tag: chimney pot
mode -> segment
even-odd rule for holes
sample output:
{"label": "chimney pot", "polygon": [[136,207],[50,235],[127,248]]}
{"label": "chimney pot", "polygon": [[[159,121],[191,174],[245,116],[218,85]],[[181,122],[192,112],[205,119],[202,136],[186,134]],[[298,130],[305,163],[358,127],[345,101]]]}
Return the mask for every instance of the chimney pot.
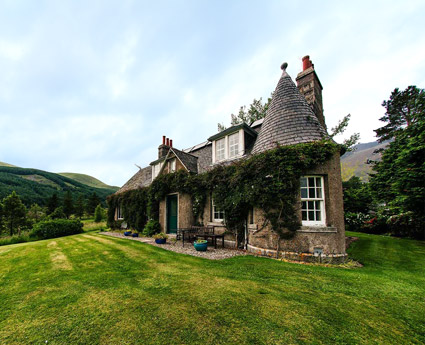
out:
{"label": "chimney pot", "polygon": [[169,138],[166,138],[166,146],[169,146],[171,144],[169,142]]}
{"label": "chimney pot", "polygon": [[165,145],[166,136],[164,135],[163,134],[162,141],[162,145]]}
{"label": "chimney pot", "polygon": [[173,147],[173,141],[174,140],[170,139],[170,147]]}
{"label": "chimney pot", "polygon": [[303,71],[304,71],[310,67],[312,66],[312,61],[311,63],[309,55],[302,57],[303,67]]}

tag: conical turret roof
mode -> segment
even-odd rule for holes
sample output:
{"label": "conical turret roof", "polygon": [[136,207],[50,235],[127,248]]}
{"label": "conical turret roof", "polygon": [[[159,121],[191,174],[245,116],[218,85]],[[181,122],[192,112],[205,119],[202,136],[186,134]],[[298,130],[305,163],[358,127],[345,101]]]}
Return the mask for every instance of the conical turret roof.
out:
{"label": "conical turret roof", "polygon": [[259,134],[251,154],[259,153],[273,148],[278,145],[290,145],[320,140],[328,135],[319,122],[316,116],[304,97],[299,91],[289,75],[286,71],[287,64],[285,62],[281,67],[283,72],[274,93]]}

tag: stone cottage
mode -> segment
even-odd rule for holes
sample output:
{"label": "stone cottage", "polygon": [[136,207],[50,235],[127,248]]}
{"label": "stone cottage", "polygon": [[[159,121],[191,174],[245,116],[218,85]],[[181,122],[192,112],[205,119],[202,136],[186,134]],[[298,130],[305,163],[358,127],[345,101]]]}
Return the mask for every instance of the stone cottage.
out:
{"label": "stone cottage", "polygon": [[[253,123],[233,126],[208,138],[205,142],[183,150],[175,149],[172,141],[164,136],[158,150],[158,158],[138,171],[116,194],[148,186],[158,175],[172,173],[182,169],[195,174],[202,174],[220,164],[228,164],[274,148],[278,144],[282,146],[318,141],[327,137],[322,100],[322,86],[309,56],[304,56],[303,61],[303,69],[296,78],[296,86],[286,71],[287,63],[282,65],[283,72],[275,90],[266,117]],[[293,238],[288,240],[281,240],[280,247],[283,256],[291,257],[312,258],[316,257],[341,258],[345,257],[345,233],[343,213],[342,186],[340,166],[340,154],[336,153],[326,162],[305,173],[300,179],[299,204],[299,218],[302,225]],[[187,228],[193,225],[192,203],[190,195],[178,193],[171,193],[159,204],[159,220],[163,232],[173,234],[180,228]],[[264,223],[262,209],[252,208],[249,213],[246,232],[245,245],[248,251],[268,255],[275,254],[277,236],[269,229],[259,226]],[[202,224],[214,226],[216,232],[225,232],[224,212],[217,207],[210,197],[199,220]],[[121,211],[118,206],[115,212],[115,219],[122,219]],[[232,236],[227,236],[226,245],[232,246]]]}

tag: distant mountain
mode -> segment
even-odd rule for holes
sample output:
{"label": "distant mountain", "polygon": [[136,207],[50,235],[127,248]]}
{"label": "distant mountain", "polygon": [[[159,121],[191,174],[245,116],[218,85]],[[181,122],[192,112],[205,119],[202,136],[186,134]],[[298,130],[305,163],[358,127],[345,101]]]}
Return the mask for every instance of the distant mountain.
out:
{"label": "distant mountain", "polygon": [[41,205],[45,205],[49,197],[56,192],[61,199],[68,190],[72,193],[74,200],[81,194],[87,199],[94,191],[99,197],[104,205],[107,196],[116,192],[119,187],[114,187],[108,186],[98,180],[86,175],[86,180],[93,182],[94,179],[104,187],[96,187],[85,184],[65,176],[36,169],[23,168],[6,166],[0,166],[0,200],[15,191],[20,197],[23,202],[28,206],[34,203]]}
{"label": "distant mountain", "polygon": [[355,146],[355,150],[352,152],[348,152],[341,157],[341,163],[342,179],[345,181],[349,179],[353,176],[357,176],[363,181],[368,181],[369,177],[368,174],[372,172],[372,165],[365,163],[369,160],[380,160],[381,155],[372,153],[378,149],[383,148],[389,143],[387,142],[382,143],[374,142],[370,142],[368,143],[362,143]]}
{"label": "distant mountain", "polygon": [[119,188],[120,187],[115,186],[111,186],[106,184],[99,180],[91,176],[85,174],[73,173],[69,173],[65,172],[63,173],[58,173],[58,174],[72,179],[83,184],[93,187],[98,188],[115,189],[116,192]]}
{"label": "distant mountain", "polygon": [[0,162],[0,166],[15,167],[17,166],[8,163],[2,162]]}

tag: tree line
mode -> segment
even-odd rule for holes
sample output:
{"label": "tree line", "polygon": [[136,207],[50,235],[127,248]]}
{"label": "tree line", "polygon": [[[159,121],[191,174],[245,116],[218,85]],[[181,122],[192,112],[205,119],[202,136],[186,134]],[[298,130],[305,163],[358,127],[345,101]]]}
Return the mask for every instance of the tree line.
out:
{"label": "tree line", "polygon": [[101,207],[101,201],[98,195],[94,191],[87,199],[81,194],[74,200],[72,193],[68,190],[61,200],[56,192],[48,199],[45,208],[35,203],[33,203],[28,209],[22,202],[18,194],[14,190],[10,195],[4,198],[0,203],[0,234],[12,236],[16,234],[20,235],[22,231],[30,230],[38,223],[43,221],[55,219],[65,219],[76,218],[80,219],[85,216],[94,217],[96,222],[98,222],[105,218],[106,211]]}

